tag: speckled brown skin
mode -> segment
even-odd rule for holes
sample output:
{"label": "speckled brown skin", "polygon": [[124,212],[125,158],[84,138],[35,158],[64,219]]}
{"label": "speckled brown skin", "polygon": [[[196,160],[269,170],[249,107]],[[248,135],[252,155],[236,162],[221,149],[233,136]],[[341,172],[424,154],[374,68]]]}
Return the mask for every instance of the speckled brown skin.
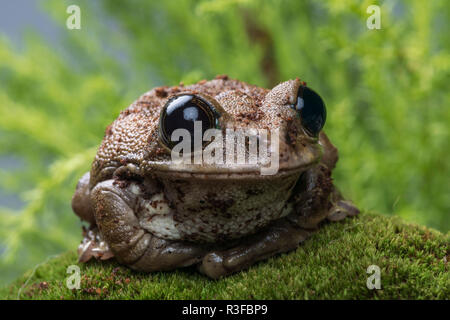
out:
{"label": "speckled brown skin", "polygon": [[[322,131],[318,138],[310,137],[303,128],[295,110],[291,106],[295,103],[298,87],[303,83],[298,79],[284,82],[270,90],[220,76],[210,81],[202,81],[194,85],[156,88],[143,95],[127,109],[108,127],[89,174],[81,179],[71,203],[76,214],[96,227],[118,261],[137,270],[147,271],[166,270],[196,264],[201,272],[213,278],[217,278],[241,270],[262,259],[294,249],[312,233],[322,220],[336,221],[359,212],[350,202],[344,201],[332,184],[331,172],[337,162],[337,150]],[[278,174],[266,177],[260,174],[259,163],[253,167],[235,165],[231,167],[212,165],[175,165],[171,162],[170,153],[158,140],[158,123],[161,109],[169,97],[181,93],[193,93],[203,96],[221,112],[220,128],[259,128],[280,130],[280,157]]]}

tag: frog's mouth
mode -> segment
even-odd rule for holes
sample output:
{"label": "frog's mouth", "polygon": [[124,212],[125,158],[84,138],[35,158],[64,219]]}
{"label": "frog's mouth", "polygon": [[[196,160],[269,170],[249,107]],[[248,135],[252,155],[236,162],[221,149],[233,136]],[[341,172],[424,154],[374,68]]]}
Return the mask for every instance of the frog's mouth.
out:
{"label": "frog's mouth", "polygon": [[278,170],[275,174],[265,175],[261,174],[261,167],[229,168],[222,168],[216,167],[206,168],[204,167],[187,169],[186,167],[180,168],[165,168],[162,166],[154,170],[159,176],[175,176],[181,179],[234,179],[232,178],[241,179],[249,178],[258,179],[269,179],[272,177],[276,177],[285,176],[302,172],[313,166],[313,164],[294,168],[282,169]]}
{"label": "frog's mouth", "polygon": [[177,178],[194,179],[244,179],[248,178],[257,179],[268,179],[275,177],[285,176],[300,173],[314,166],[320,161],[322,154],[322,148],[318,145],[305,146],[298,152],[294,152],[286,153],[280,152],[279,156],[267,163],[245,164],[209,164],[197,163],[155,162],[151,162],[152,171],[158,175],[171,176],[176,176]]}

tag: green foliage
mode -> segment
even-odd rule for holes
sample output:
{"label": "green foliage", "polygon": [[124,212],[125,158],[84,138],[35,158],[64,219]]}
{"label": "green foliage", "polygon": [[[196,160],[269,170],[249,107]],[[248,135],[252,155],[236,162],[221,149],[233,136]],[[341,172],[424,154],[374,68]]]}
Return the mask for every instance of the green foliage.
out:
{"label": "green foliage", "polygon": [[[91,262],[80,266],[81,272],[80,290],[69,290],[65,285],[68,275],[66,270],[69,265],[76,264],[77,257],[73,251],[60,255],[39,266],[16,281],[10,287],[0,290],[0,297],[11,299],[210,299],[444,299],[450,296],[450,275],[445,257],[449,258],[448,243],[450,239],[439,232],[415,225],[408,225],[396,218],[389,218],[378,215],[365,213],[358,217],[327,225],[294,252],[275,257],[252,267],[248,270],[217,281],[212,281],[196,272],[194,268],[183,269],[172,272],[160,272],[148,274],[134,272],[113,262]],[[366,286],[367,278],[371,275],[366,273],[368,266],[374,264],[380,266],[381,290],[368,290]]]}
{"label": "green foliage", "polygon": [[172,85],[182,81],[188,83],[222,74],[258,85],[271,86],[280,81],[300,77],[322,95],[328,107],[328,120],[325,130],[340,150],[340,159],[334,178],[346,196],[363,208],[398,216],[445,231],[450,230],[450,195],[447,190],[450,173],[449,150],[450,117],[448,84],[450,67],[449,41],[445,32],[450,10],[448,1],[378,1],[382,9],[382,30],[368,30],[366,8],[374,1],[336,0],[326,2],[273,0],[269,1],[182,0],[172,1],[77,1],[82,13],[82,30],[65,29],[66,7],[72,2],[55,0],[46,2],[45,8],[60,26],[61,43],[56,48],[47,44],[37,34],[28,35],[23,50],[13,48],[4,37],[0,39],[0,155],[13,156],[25,164],[17,169],[0,169],[0,188],[20,194],[27,205],[20,211],[0,207],[0,283],[5,283],[51,254],[75,248],[80,238],[80,224],[71,211],[70,200],[77,180],[89,167],[106,126],[139,95],[157,85]]}

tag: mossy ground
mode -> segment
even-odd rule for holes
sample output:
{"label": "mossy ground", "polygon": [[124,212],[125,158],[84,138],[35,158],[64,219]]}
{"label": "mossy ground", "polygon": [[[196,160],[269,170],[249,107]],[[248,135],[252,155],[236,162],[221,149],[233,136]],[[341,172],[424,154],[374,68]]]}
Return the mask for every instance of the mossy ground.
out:
{"label": "mossy ground", "polygon": [[[327,224],[294,252],[278,256],[256,265],[245,271],[217,281],[211,280],[196,272],[194,268],[148,274],[134,272],[113,262],[92,262],[81,266],[81,290],[70,290],[66,287],[67,267],[78,262],[75,252],[68,252],[49,260],[23,276],[8,287],[0,289],[0,297],[6,299],[206,299],[450,299],[450,279],[448,261],[450,257],[450,236],[420,226],[407,224],[399,219],[364,212],[358,217],[337,223]],[[378,265],[381,270],[381,290],[368,290],[366,284],[368,275],[366,271],[369,265]]]}

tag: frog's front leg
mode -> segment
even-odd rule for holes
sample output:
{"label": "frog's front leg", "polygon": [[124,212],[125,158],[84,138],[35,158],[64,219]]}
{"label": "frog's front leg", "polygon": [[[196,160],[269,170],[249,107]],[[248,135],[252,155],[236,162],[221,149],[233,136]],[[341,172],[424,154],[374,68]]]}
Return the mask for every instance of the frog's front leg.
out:
{"label": "frog's front leg", "polygon": [[119,186],[124,182],[108,180],[98,184],[92,191],[91,196],[94,206],[95,218],[101,234],[109,245],[116,258],[120,263],[125,264],[136,270],[151,272],[149,271],[168,270],[179,267],[188,266],[198,262],[203,258],[206,249],[202,246],[179,241],[172,241],[159,238],[144,230],[140,225],[134,211],[139,196],[134,193],[128,188],[123,188]]}
{"label": "frog's front leg", "polygon": [[298,226],[308,229],[314,229],[318,227],[321,222],[325,220],[334,221],[338,221],[343,219],[348,216],[352,216],[356,215],[361,211],[350,201],[344,200],[337,188],[333,184],[331,176],[331,171],[324,163],[320,163],[315,167],[304,172],[299,179],[294,189],[290,200],[290,204],[292,208],[291,213],[287,218]]}

